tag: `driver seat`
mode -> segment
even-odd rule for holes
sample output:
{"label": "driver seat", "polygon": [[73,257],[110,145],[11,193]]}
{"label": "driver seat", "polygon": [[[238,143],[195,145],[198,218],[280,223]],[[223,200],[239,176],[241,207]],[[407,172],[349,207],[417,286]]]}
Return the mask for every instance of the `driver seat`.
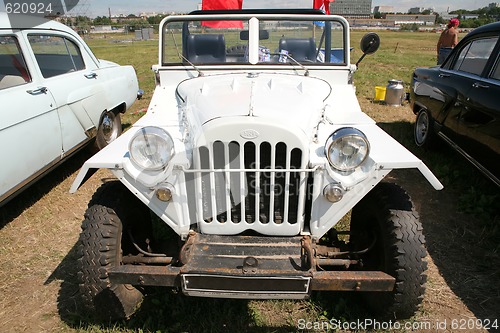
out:
{"label": "driver seat", "polygon": [[316,62],[316,44],[314,38],[282,38],[279,42],[279,51],[286,50],[295,60],[300,61]]}

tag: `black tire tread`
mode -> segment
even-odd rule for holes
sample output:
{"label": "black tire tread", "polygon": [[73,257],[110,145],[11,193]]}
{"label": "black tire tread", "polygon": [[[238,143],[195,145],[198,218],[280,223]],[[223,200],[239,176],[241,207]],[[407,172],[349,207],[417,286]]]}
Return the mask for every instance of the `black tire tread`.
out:
{"label": "black tire tread", "polygon": [[[92,198],[86,211],[78,244],[78,279],[81,298],[86,308],[95,316],[105,320],[127,318],[132,315],[142,299],[142,293],[132,286],[111,284],[108,275],[108,269],[120,264],[121,258],[121,244],[122,222],[132,218],[131,210],[135,197],[119,182],[111,182],[105,184],[98,189]],[[130,210],[124,210],[126,206]]]}
{"label": "black tire tread", "polygon": [[418,309],[422,301],[425,290],[427,262],[424,260],[427,254],[422,226],[418,214],[414,209],[410,197],[402,188],[392,183],[382,182],[375,187],[358,205],[353,211],[354,231],[368,221],[360,221],[371,212],[377,211],[385,256],[385,264],[382,270],[396,278],[396,284],[393,293],[383,293],[367,294],[367,298],[376,298],[374,309],[379,316],[401,319],[411,317]]}

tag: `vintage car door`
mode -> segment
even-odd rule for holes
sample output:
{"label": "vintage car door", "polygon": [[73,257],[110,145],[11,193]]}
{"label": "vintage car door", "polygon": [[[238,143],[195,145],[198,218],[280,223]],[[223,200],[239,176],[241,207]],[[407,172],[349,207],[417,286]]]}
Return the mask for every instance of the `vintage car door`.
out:
{"label": "vintage car door", "polygon": [[489,171],[495,173],[496,182],[500,185],[500,161],[498,157],[500,153],[500,104],[497,99],[500,94],[500,58],[499,53],[498,36],[483,36],[470,42],[468,46],[462,49],[454,66],[459,71],[463,72],[468,78],[468,88],[465,99],[457,107],[454,114],[444,122],[446,126],[454,126],[454,135],[453,140],[472,158],[472,162],[478,162],[480,168],[486,167]]}
{"label": "vintage car door", "polygon": [[45,85],[42,79],[38,76],[31,58],[27,46],[19,35],[13,34],[0,34],[0,140],[1,144],[0,149],[1,160],[0,167],[0,203],[53,165],[60,159],[62,153],[61,134],[59,119],[55,102]]}
{"label": "vintage car door", "polygon": [[70,35],[63,32],[42,33],[29,30],[26,34],[40,69],[40,75],[44,77],[48,90],[53,96],[57,104],[61,125],[64,155],[68,155],[85,143],[95,135],[95,129],[106,100],[106,91],[99,85],[100,78],[95,71],[98,67],[95,61],[88,53],[87,49],[83,47],[77,39]]}

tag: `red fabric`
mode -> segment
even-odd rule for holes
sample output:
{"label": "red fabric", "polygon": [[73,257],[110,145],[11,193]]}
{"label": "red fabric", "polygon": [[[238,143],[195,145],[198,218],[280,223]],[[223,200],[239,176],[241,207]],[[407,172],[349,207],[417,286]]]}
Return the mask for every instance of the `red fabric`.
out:
{"label": "red fabric", "polygon": [[313,8],[322,10],[328,15],[330,15],[330,2],[334,2],[334,0],[313,0]]}
{"label": "red fabric", "polygon": [[13,55],[11,55],[12,58],[12,62],[16,69],[18,70],[25,82],[29,82],[30,80],[30,76],[25,66],[23,66],[17,57]]}
{"label": "red fabric", "polygon": [[[229,9],[237,10],[241,10],[242,6],[243,0],[202,0],[202,10],[231,10]],[[203,21],[202,26],[213,28],[243,28],[243,23],[240,21]]]}

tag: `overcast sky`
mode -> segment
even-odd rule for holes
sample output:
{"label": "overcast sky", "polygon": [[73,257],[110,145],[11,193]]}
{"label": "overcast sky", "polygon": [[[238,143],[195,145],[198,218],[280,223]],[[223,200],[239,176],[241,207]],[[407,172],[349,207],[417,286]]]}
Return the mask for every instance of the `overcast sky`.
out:
{"label": "overcast sky", "polygon": [[[80,14],[86,15],[94,17],[108,15],[108,8],[110,8],[112,15],[127,14],[138,14],[142,12],[187,12],[197,9],[197,5],[202,0],[80,0],[80,4],[87,4],[74,9]],[[438,12],[446,12],[447,10],[466,9],[470,10],[485,7],[496,0],[440,0],[438,4],[436,0],[372,0],[372,7],[385,5],[393,7],[395,12],[407,12],[409,8],[414,7],[434,8]],[[311,8],[313,0],[243,0],[243,8]],[[4,1],[0,0],[0,10],[4,10]]]}

